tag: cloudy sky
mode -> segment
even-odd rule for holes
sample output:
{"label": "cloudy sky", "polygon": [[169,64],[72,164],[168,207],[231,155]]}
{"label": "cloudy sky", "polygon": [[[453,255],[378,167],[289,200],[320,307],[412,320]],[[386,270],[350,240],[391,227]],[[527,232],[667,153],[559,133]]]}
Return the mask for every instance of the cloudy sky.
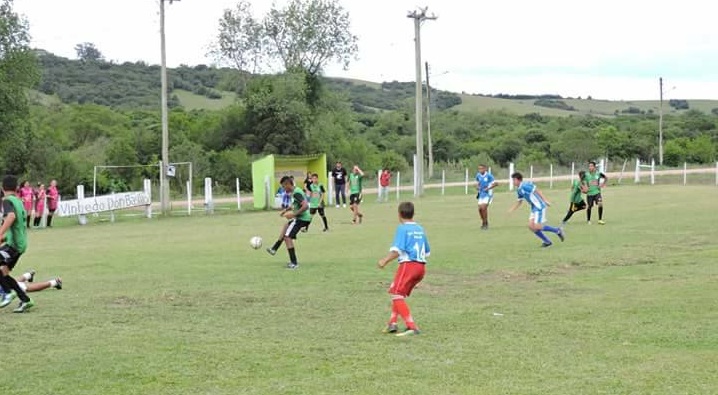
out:
{"label": "cloudy sky", "polygon": [[[405,14],[418,6],[426,6],[440,18],[425,23],[422,29],[423,60],[428,61],[432,69],[432,85],[446,90],[486,93],[545,93],[611,99],[657,99],[659,76],[665,79],[666,98],[718,99],[718,30],[714,27],[718,3],[712,0],[654,1],[607,0],[591,2],[571,0],[512,0],[490,1],[428,0],[339,0],[351,14],[354,33],[359,37],[360,57],[347,72],[336,66],[328,67],[325,74],[377,81],[391,80],[410,81],[414,79],[413,23]],[[108,59],[123,61],[141,60],[159,64],[159,0],[15,0],[16,11],[28,17],[34,46],[68,57],[75,57],[74,45],[81,42],[94,42]],[[168,65],[212,63],[205,55],[217,32],[218,21],[223,10],[237,3],[232,0],[184,0],[167,7]],[[255,0],[252,5],[259,16],[271,7],[272,0]],[[280,6],[286,0],[275,0]]]}

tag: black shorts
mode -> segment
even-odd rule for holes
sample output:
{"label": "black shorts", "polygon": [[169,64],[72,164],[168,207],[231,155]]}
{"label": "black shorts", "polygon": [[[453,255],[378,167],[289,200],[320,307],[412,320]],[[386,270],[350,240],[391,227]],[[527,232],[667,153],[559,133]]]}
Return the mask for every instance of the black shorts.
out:
{"label": "black shorts", "polygon": [[324,216],[325,214],[324,208],[325,207],[321,206],[317,208],[310,208],[310,213],[311,215],[315,215],[318,212],[320,216]]}
{"label": "black shorts", "polygon": [[595,205],[601,204],[602,202],[602,197],[600,193],[597,194],[592,196],[587,196],[587,199],[588,207],[592,207]]}
{"label": "black shorts", "polygon": [[578,203],[571,203],[571,205],[569,209],[569,211],[574,212],[580,211],[585,209],[586,207],[586,202],[582,200]]}
{"label": "black shorts", "polygon": [[361,203],[362,197],[361,193],[353,193],[355,194],[351,194],[349,199],[351,205],[358,205]]}
{"label": "black shorts", "polygon": [[7,245],[2,245],[4,246],[0,246],[0,266],[7,266],[11,270],[13,269],[20,258],[22,254],[18,252],[13,248]]}
{"label": "black shorts", "polygon": [[298,234],[301,229],[307,227],[310,223],[310,221],[306,221],[298,219],[293,219],[289,221],[287,229],[285,233],[285,237],[288,237],[292,239],[296,239]]}

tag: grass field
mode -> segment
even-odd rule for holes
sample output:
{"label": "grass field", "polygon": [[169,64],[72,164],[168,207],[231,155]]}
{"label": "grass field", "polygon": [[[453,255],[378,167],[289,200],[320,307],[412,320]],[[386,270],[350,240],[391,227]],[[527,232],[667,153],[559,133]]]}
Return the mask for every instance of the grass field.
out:
{"label": "grass field", "polygon": [[[511,216],[505,212],[515,199],[507,193],[498,193],[491,209],[491,231],[480,232],[473,196],[431,194],[417,203],[418,219],[426,228],[433,249],[426,279],[408,300],[423,334],[409,339],[380,334],[390,312],[387,291],[396,264],[380,272],[375,261],[386,253],[395,227],[395,204],[379,205],[367,200],[365,224],[352,227],[347,211],[328,208],[331,232],[321,234],[318,223],[298,240],[299,271],[284,270],[286,252],[283,248],[276,257],[249,248],[248,239],[257,234],[272,242],[282,222],[275,212],[124,221],[78,227],[66,220],[54,229],[31,232],[31,248],[16,270],[36,268],[40,279],[62,274],[66,289],[34,294],[37,309],[23,316],[0,310],[0,327],[5,336],[3,392],[14,394],[383,394],[715,394],[718,388],[718,297],[716,187],[641,186],[608,188],[605,193],[607,226],[586,226],[582,212],[567,227],[567,241],[542,250],[537,239],[525,229],[528,213],[525,207]],[[556,225],[565,212],[567,190],[545,191],[554,202],[548,221]]]}
{"label": "grass field", "polygon": [[184,90],[177,89],[172,92],[178,96],[178,98],[183,107],[188,110],[219,110],[227,107],[235,103],[236,99],[236,94],[229,92],[222,92],[222,99],[211,99],[204,96],[198,95],[192,92]]}

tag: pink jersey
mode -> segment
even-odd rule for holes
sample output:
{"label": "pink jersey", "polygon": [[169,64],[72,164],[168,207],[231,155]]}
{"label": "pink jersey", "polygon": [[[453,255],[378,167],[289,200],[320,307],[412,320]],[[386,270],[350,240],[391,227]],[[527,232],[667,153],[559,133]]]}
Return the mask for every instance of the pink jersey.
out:
{"label": "pink jersey", "polygon": [[44,211],[45,207],[45,203],[46,193],[44,189],[38,189],[38,192],[36,198],[36,203],[35,208],[37,215],[42,215]]}
{"label": "pink jersey", "polygon": [[32,209],[33,203],[33,199],[34,193],[32,187],[22,187],[19,192],[19,196],[23,203],[24,208],[28,215],[30,214]]}
{"label": "pink jersey", "polygon": [[56,210],[59,198],[59,193],[56,187],[51,185],[48,189],[47,198],[48,196],[48,206],[49,210]]}

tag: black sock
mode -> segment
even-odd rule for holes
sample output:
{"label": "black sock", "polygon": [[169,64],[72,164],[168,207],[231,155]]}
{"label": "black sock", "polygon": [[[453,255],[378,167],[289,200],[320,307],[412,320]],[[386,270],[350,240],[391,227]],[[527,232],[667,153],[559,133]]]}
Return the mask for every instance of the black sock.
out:
{"label": "black sock", "polygon": [[288,248],[287,250],[290,258],[290,262],[293,264],[297,264],[297,260],[295,250],[295,248]]}
{"label": "black sock", "polygon": [[599,205],[598,210],[599,221],[602,220],[603,214],[603,208],[604,207],[600,206]]}
{"label": "black sock", "polygon": [[324,226],[324,229],[328,229],[328,222],[326,216],[321,216]]}
{"label": "black sock", "polygon": [[567,222],[572,216],[574,212],[571,210],[569,210],[566,215],[562,221],[563,222]]}
{"label": "black sock", "polygon": [[35,227],[39,227],[40,225],[41,219],[42,218],[38,217],[34,219],[34,225]]}
{"label": "black sock", "polygon": [[5,276],[0,278],[0,282],[2,283],[3,288],[7,290],[7,289],[15,291],[16,294],[21,301],[25,302],[29,302],[30,300],[26,293],[22,290],[17,282],[13,277],[9,276]]}
{"label": "black sock", "polygon": [[588,208],[587,209],[586,215],[587,217],[587,221],[590,221],[591,219],[591,213],[592,209],[590,207]]}
{"label": "black sock", "polygon": [[47,218],[47,227],[50,227],[51,225],[53,216],[51,215],[50,214]]}
{"label": "black sock", "polygon": [[26,224],[27,228],[30,228],[31,218],[28,216],[26,220]]}
{"label": "black sock", "polygon": [[283,241],[283,239],[278,239],[272,247],[271,249],[275,251],[278,250],[281,245]]}

